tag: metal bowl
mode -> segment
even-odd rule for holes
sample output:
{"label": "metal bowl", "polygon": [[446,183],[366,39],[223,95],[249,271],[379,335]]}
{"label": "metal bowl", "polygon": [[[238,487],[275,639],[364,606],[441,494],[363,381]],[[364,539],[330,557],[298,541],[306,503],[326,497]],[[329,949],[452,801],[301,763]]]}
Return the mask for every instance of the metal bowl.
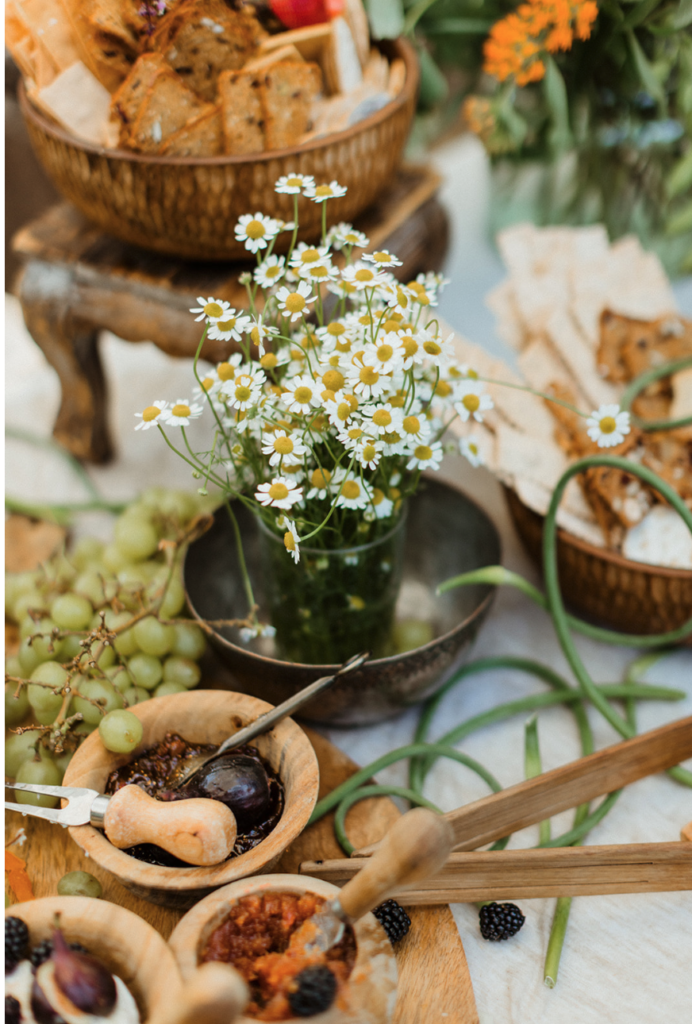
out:
{"label": "metal bowl", "polygon": [[[370,661],[308,706],[302,717],[311,722],[343,726],[367,725],[387,718],[437,692],[464,659],[492,603],[495,588],[485,585],[463,587],[435,597],[435,587],[451,576],[501,562],[500,539],[496,528],[484,510],[459,490],[432,479],[426,479],[410,503],[401,594],[396,614],[421,619],[426,608],[434,633],[434,640],[406,653]],[[190,610],[197,619],[213,620],[241,618],[248,612],[233,533],[226,511],[221,507],[210,530],[190,546],[184,564],[185,587]],[[259,639],[243,644],[236,629],[225,627],[212,631],[212,644],[234,677],[233,688],[277,705],[314,680],[333,671],[337,666],[289,663],[272,657],[272,641]],[[257,531],[253,517],[239,502],[234,507],[242,535],[245,557],[260,611],[263,607],[263,591],[259,563]]]}

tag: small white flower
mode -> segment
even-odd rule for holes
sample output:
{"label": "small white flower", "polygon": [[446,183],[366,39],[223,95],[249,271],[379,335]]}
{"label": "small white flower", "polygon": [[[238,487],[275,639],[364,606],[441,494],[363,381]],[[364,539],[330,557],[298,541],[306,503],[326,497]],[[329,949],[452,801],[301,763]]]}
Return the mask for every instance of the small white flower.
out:
{"label": "small white flower", "polygon": [[390,267],[401,266],[402,262],[394,255],[387,250],[380,250],[373,253],[362,254],[362,260],[372,263],[381,268],[386,268]]}
{"label": "small white flower", "polygon": [[306,175],[294,173],[290,173],[282,176],[276,181],[275,190],[277,193],[295,195],[300,194],[302,190],[314,185],[314,177],[310,175]]}
{"label": "small white flower", "polygon": [[387,498],[382,490],[378,488],[374,488],[372,501],[374,508],[374,512],[377,519],[385,519],[390,517],[394,509],[394,503],[391,499]]}
{"label": "small white flower", "polygon": [[372,494],[371,490],[364,481],[348,473],[343,480],[339,482],[338,495],[336,503],[337,507],[353,509],[364,509],[372,502]]}
{"label": "small white flower", "polygon": [[167,401],[157,400],[147,407],[140,413],[135,413],[135,416],[141,421],[136,425],[135,430],[147,430],[152,427],[157,426],[159,422],[166,422],[166,417],[161,415],[167,408],[169,404]]}
{"label": "small white flower", "polygon": [[201,380],[201,386],[196,386],[193,390],[193,397],[205,400],[213,400],[216,396],[221,386],[221,382],[218,377],[216,371],[212,369],[206,372],[205,376]]}
{"label": "small white flower", "polygon": [[355,229],[352,224],[342,222],[329,229],[327,236],[327,242],[339,251],[345,246],[361,248],[366,248],[369,244],[369,239],[361,232]]}
{"label": "small white flower", "polygon": [[386,283],[386,277],[379,271],[359,261],[347,267],[342,272],[342,281],[354,287],[358,292],[369,288],[375,288]]}
{"label": "small white flower", "polygon": [[279,225],[277,221],[257,211],[254,215],[247,214],[240,217],[235,229],[236,240],[244,242],[247,250],[254,253],[261,249],[266,248],[268,243],[279,233]]}
{"label": "small white flower", "polygon": [[382,442],[365,437],[362,437],[355,447],[355,452],[358,463],[363,467],[373,470],[378,466],[382,456],[383,446]]}
{"label": "small white flower", "polygon": [[421,346],[426,358],[435,366],[446,366],[448,362],[454,359],[453,334],[444,339],[434,332],[432,328],[425,328],[417,333],[416,337]]}
{"label": "small white flower", "polygon": [[196,322],[205,319],[210,324],[222,319],[230,307],[230,304],[226,301],[209,297],[205,301],[204,297],[198,297],[197,300],[200,305],[196,308],[191,308],[189,312],[199,314],[195,318]]}
{"label": "small white flower", "polygon": [[259,377],[259,373],[264,378],[263,370],[259,369],[254,373],[239,373],[231,380],[223,384],[221,391],[228,397],[230,406],[241,411],[245,411],[257,404],[261,396],[262,381]]}
{"label": "small white flower", "polygon": [[363,360],[375,366],[380,373],[389,374],[403,362],[403,351],[398,343],[399,337],[391,332],[373,344],[367,344],[364,351]]}
{"label": "small white flower", "polygon": [[339,271],[329,262],[316,264],[306,265],[297,271],[302,280],[314,282],[317,285],[330,283],[338,280],[339,276]]}
{"label": "small white flower", "polygon": [[309,414],[312,409],[321,406],[321,393],[323,389],[320,382],[315,380],[306,374],[284,380],[283,384],[286,391],[280,398],[286,405],[291,413]]}
{"label": "small white flower", "polygon": [[437,304],[435,291],[429,292],[419,280],[408,282],[407,289],[414,302],[424,306],[432,306]]}
{"label": "small white flower", "polygon": [[347,426],[337,434],[338,439],[344,446],[348,452],[353,452],[364,437],[364,430],[358,425],[354,423],[349,426]]}
{"label": "small white flower", "polygon": [[416,446],[407,465],[407,469],[415,469],[424,470],[430,468],[438,470],[443,457],[443,450],[441,442],[434,442],[432,445],[420,444]]}
{"label": "small white flower", "polygon": [[284,465],[292,465],[300,462],[307,449],[301,441],[282,428],[273,433],[264,435],[262,441],[262,452],[266,455],[270,455],[269,464],[277,467],[284,459]]}
{"label": "small white flower", "polygon": [[485,391],[484,384],[476,380],[469,379],[459,383],[456,388],[457,401],[454,407],[463,422],[467,422],[471,415],[478,422],[483,422],[483,413],[495,407],[492,399]]}
{"label": "small white flower", "polygon": [[263,288],[269,288],[278,283],[285,274],[285,259],[283,256],[271,255],[264,260],[254,271],[254,281]]}
{"label": "small white flower", "polygon": [[306,281],[300,281],[294,291],[285,286],[279,289],[276,296],[279,308],[282,312],[284,317],[288,317],[293,322],[303,317],[308,311],[307,304],[316,300],[311,287]]}
{"label": "small white flower", "polygon": [[588,435],[599,447],[607,448],[616,446],[622,443],[625,437],[631,430],[629,412],[621,410],[618,404],[604,404],[587,419]]}
{"label": "small white flower", "polygon": [[399,431],[405,439],[409,447],[425,442],[429,437],[431,429],[429,421],[423,416],[410,413],[403,417]]}
{"label": "small white flower", "polygon": [[[278,329],[264,322],[262,313],[250,320],[249,324],[246,331],[254,345],[258,348],[260,358],[265,356],[264,341],[276,336],[279,334]],[[277,361],[274,365],[278,365],[278,358]]]}
{"label": "small white flower", "polygon": [[211,323],[208,335],[210,339],[215,340],[229,341],[232,340],[240,341],[242,333],[245,333],[251,325],[251,320],[248,315],[239,313],[234,309],[230,307],[224,314],[223,318],[215,321]]}
{"label": "small white flower", "polygon": [[183,427],[188,425],[193,420],[199,417],[203,411],[203,406],[198,403],[191,403],[189,399],[180,399],[169,409],[165,411],[166,421],[167,425]]}
{"label": "small white flower", "polygon": [[328,184],[315,185],[314,182],[306,187],[303,194],[318,204],[332,198],[337,198],[345,195],[347,191],[347,187],[340,186],[336,180],[333,180]]}
{"label": "small white flower", "polygon": [[371,358],[366,362],[364,355],[357,354],[353,360],[353,364],[348,371],[348,380],[352,387],[355,394],[360,396],[364,399],[377,399],[386,392],[390,384],[390,378],[379,371]]}
{"label": "small white flower", "polygon": [[323,499],[329,495],[333,473],[326,468],[318,468],[311,472],[309,479],[311,487],[307,494],[307,498],[310,500],[314,498]]}
{"label": "small white flower", "polygon": [[363,416],[368,417],[371,425],[371,429],[377,434],[381,436],[394,430],[401,431],[402,427],[403,413],[402,409],[393,407],[389,402],[382,404],[372,405],[366,406],[363,410]]}
{"label": "small white flower", "polygon": [[472,436],[467,438],[461,438],[459,442],[459,449],[461,454],[470,462],[472,466],[477,467],[484,465],[484,460],[477,442]]}
{"label": "small white flower", "polygon": [[286,531],[283,539],[284,545],[296,564],[300,561],[300,541],[295,524],[292,520],[285,520]]}
{"label": "small white flower", "polygon": [[307,243],[299,242],[293,251],[290,262],[290,267],[301,269],[307,265],[316,265],[329,263],[330,258],[329,253],[329,246],[322,246],[308,245]]}
{"label": "small white flower", "polygon": [[260,484],[254,496],[262,505],[285,509],[289,509],[295,504],[301,501],[303,496],[302,488],[295,486],[294,482],[283,477],[274,477],[270,483]]}
{"label": "small white flower", "polygon": [[354,415],[358,408],[358,399],[353,395],[348,395],[342,391],[336,393],[334,399],[330,399],[325,402],[325,410],[329,418],[330,424],[340,430],[344,429],[345,425]]}

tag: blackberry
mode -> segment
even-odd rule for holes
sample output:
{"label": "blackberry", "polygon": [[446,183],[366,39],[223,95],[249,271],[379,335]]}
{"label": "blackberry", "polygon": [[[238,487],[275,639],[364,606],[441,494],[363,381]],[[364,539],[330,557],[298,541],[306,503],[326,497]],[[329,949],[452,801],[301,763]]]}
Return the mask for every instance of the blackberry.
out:
{"label": "blackberry", "polygon": [[5,972],[8,973],[12,971],[17,962],[24,958],[29,940],[29,932],[27,926],[23,920],[17,917],[8,917],[5,921]]}
{"label": "blackberry", "polygon": [[412,921],[404,908],[392,899],[388,899],[372,911],[374,915],[382,925],[392,945],[399,941],[408,933]]}
{"label": "blackberry", "polygon": [[11,996],[5,996],[5,1024],[21,1024],[22,1018],[21,1007],[19,1001],[15,998]]}
{"label": "blackberry", "polygon": [[505,940],[516,934],[524,924],[525,918],[519,907],[512,903],[500,903],[492,902],[481,907],[479,914],[479,920],[480,930],[483,938],[490,941],[498,941]]}
{"label": "blackberry", "polygon": [[[32,950],[29,958],[33,966],[37,968],[42,964],[49,959],[53,951],[53,944],[51,939],[46,939],[41,942]],[[79,943],[69,943],[69,947],[72,951],[82,953],[88,953],[87,949]]]}
{"label": "blackberry", "polygon": [[333,1003],[337,989],[337,981],[333,972],[325,965],[319,965],[306,968],[296,976],[297,989],[289,993],[288,998],[292,1013],[300,1017],[309,1017],[327,1010]]}

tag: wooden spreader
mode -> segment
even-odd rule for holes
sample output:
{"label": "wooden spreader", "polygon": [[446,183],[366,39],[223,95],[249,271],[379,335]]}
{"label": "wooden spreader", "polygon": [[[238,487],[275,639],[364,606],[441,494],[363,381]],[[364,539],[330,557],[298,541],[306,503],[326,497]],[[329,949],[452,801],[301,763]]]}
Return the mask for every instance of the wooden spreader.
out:
{"label": "wooden spreader", "polygon": [[[454,850],[441,871],[426,881],[396,893],[396,900],[406,905],[641,892],[692,890],[692,822],[682,830],[681,839],[691,841],[479,852],[468,852],[565,810],[617,790],[641,778],[667,769],[692,756],[692,717],[688,717],[593,754],[446,814],[455,836]],[[300,871],[341,886],[358,872],[379,844],[356,850],[352,858],[301,863]]]}

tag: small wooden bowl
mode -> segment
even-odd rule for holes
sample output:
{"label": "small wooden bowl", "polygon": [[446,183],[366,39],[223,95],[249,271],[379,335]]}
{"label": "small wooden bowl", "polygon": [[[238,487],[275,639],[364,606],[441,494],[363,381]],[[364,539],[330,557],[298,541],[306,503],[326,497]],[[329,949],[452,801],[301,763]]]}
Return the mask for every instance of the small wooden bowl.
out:
{"label": "small wooden bowl", "polygon": [[[309,1019],[316,1024],[387,1024],[392,1018],[396,1001],[397,967],[391,944],[379,921],[369,912],[354,925],[357,947],[356,961],[349,979],[347,1008],[334,1007]],[[205,898],[183,917],[168,940],[184,981],[193,976],[199,966],[201,953],[210,934],[224,921],[233,905],[243,896],[264,894],[269,892],[310,893],[332,900],[340,891],[336,886],[318,879],[288,874],[276,874],[244,880],[228,885]],[[255,1019],[243,1015],[236,1024],[255,1024]],[[300,1018],[289,1018],[295,1024]]]}
{"label": "small wooden bowl", "polygon": [[[121,883],[139,896],[152,902],[184,910],[216,888],[246,876],[269,871],[287,847],[305,828],[317,799],[319,780],[317,757],[305,733],[291,719],[286,719],[273,729],[252,742],[280,776],[285,788],[285,806],[280,820],[268,837],[252,850],[212,867],[171,868],[147,864],[114,847],[103,832],[89,825],[69,828],[72,838],[96,864],[114,874]],[[155,699],[131,708],[143,724],[143,742],[129,755],[117,755],[106,750],[96,732],[87,738],[72,759],[64,778],[64,786],[88,787],[103,793],[109,773],[162,740],[167,732],[176,732],[191,742],[220,744],[227,737],[272,708],[270,704],[247,695],[224,691],[196,690]]]}
{"label": "small wooden bowl", "polygon": [[136,1000],[143,1022],[158,1014],[158,1007],[167,1004],[171,991],[181,990],[182,983],[177,964],[169,947],[157,931],[135,914],[108,901],[76,897],[51,897],[15,904],[6,909],[6,915],[23,919],[29,929],[32,946],[51,937],[55,914],[60,913],[60,924],[67,940],[81,943],[111,971],[122,979]]}
{"label": "small wooden bowl", "polygon": [[[557,553],[558,569],[566,604],[577,613],[620,632],[641,635],[662,633],[678,628],[692,617],[692,571],[656,566],[629,560],[618,554],[595,546],[559,529],[557,535]],[[512,518],[526,550],[540,564],[542,560],[542,539],[544,518],[524,505],[513,490],[505,487],[505,493]],[[692,643],[692,638],[688,637],[685,643]]]}
{"label": "small wooden bowl", "polygon": [[[120,150],[109,150],[80,141],[39,112],[28,99],[22,84],[19,89],[19,102],[36,155],[58,190],[103,231],[146,249],[199,260],[248,258],[244,245],[235,240],[234,229],[240,215],[257,211],[288,221],[293,219],[293,197],[273,192],[277,178],[290,173],[313,175],[318,182],[336,180],[349,189],[344,197],[328,203],[328,223],[354,220],[390,183],[399,164],[415,110],[418,81],[417,59],[412,46],[402,38],[391,44],[391,57],[405,60],[406,78],[402,92],[382,109],[352,127],[292,148],[248,155],[199,158],[151,156]],[[311,242],[321,234],[322,205],[302,199],[300,206],[300,239]],[[278,237],[288,245],[290,233]]]}

